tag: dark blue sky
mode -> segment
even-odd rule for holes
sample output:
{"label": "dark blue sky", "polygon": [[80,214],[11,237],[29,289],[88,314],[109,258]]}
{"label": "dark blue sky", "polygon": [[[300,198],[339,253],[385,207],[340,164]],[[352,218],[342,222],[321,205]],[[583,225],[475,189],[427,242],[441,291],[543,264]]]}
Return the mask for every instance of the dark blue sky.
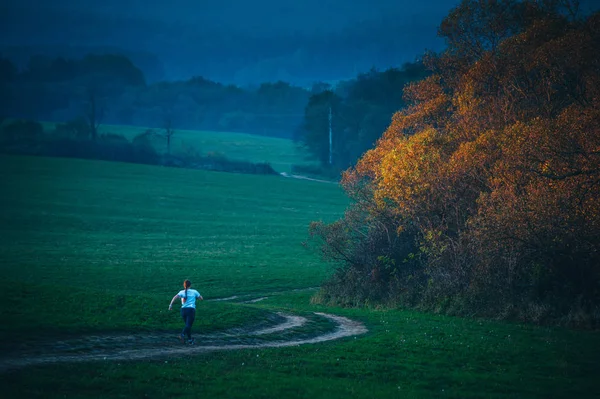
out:
{"label": "dark blue sky", "polygon": [[95,15],[107,18],[120,18],[164,24],[207,24],[211,26],[223,26],[242,31],[299,31],[303,32],[332,31],[357,21],[373,19],[392,14],[402,23],[415,18],[434,26],[449,9],[459,2],[455,0],[433,0],[421,1],[399,0],[297,0],[293,1],[285,0],[208,0],[172,0],[168,1],[116,0],[13,0],[5,3],[4,8],[15,14],[37,12],[47,17],[63,14],[88,15]]}
{"label": "dark blue sky", "polygon": [[[444,44],[436,36],[437,26],[450,9],[458,4],[460,0],[296,0],[172,0],[166,1],[134,0],[10,0],[0,4],[0,45],[3,53],[23,61],[29,53],[36,51],[68,55],[104,49],[129,53],[152,78],[181,79],[199,75],[224,82],[243,84],[282,79],[305,85],[313,81],[344,79],[374,67],[381,69],[412,61],[427,49],[440,50]],[[6,47],[29,45],[29,50]]]}

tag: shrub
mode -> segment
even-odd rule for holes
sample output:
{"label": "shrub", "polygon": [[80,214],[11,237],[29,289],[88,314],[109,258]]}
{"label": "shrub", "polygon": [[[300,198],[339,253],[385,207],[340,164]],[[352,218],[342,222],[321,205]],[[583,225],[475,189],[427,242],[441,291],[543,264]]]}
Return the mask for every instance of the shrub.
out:
{"label": "shrub", "polygon": [[[410,106],[397,113],[375,148],[365,153],[356,166],[345,173],[341,183],[366,214],[355,224],[347,213],[342,221],[318,229],[332,256],[345,253],[344,266],[325,287],[331,296],[354,295],[385,303],[390,284],[374,290],[364,271],[382,271],[381,258],[392,261],[391,270],[402,272],[397,254],[373,240],[373,232],[384,230],[400,242],[409,231],[416,242],[416,264],[409,276],[416,276],[420,284],[412,287],[403,281],[408,275],[400,274],[396,296],[405,305],[442,312],[491,317],[518,317],[538,323],[567,321],[582,325],[597,325],[600,300],[600,142],[600,78],[597,67],[600,59],[599,13],[582,20],[572,20],[556,8],[557,2],[507,1],[507,7],[497,8],[494,2],[465,1],[446,18],[440,31],[449,41],[450,48],[442,54],[430,56],[428,62],[435,74],[404,89],[404,96]],[[392,215],[398,229],[390,229],[381,215]],[[402,293],[413,289],[418,301],[405,301]],[[521,6],[529,8],[528,18],[522,18]],[[369,257],[360,251],[374,251]]]}
{"label": "shrub", "polygon": [[89,139],[91,134],[89,126],[85,120],[80,118],[81,119],[76,119],[63,123],[59,123],[55,125],[53,136],[57,138],[66,139],[76,139],[80,140]]}
{"label": "shrub", "polygon": [[2,126],[1,134],[2,143],[7,145],[16,144],[34,144],[39,142],[43,138],[44,132],[43,126],[37,122],[26,120],[15,120],[7,123]]}

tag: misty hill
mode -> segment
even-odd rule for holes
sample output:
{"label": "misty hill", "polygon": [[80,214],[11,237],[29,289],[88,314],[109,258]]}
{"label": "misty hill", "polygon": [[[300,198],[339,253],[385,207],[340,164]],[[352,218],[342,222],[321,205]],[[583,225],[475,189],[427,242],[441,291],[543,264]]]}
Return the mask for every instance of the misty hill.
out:
{"label": "misty hill", "polygon": [[216,81],[241,85],[280,80],[306,86],[316,81],[335,81],[352,77],[373,67],[381,69],[412,61],[427,48],[437,50],[444,44],[436,36],[436,28],[442,17],[457,1],[438,0],[426,5],[408,5],[395,1],[381,1],[376,4],[362,0],[349,4],[340,0],[292,2],[278,2],[263,0],[251,3],[233,0],[210,4],[200,4],[187,0],[173,0],[168,8],[132,2],[125,5],[113,0],[101,3],[60,1],[47,4],[39,0],[26,0],[3,6],[0,18],[1,29],[0,52],[23,67],[30,55],[41,53],[54,56],[79,57],[105,49],[112,53],[123,53],[142,68],[149,81],[183,79],[200,75]]}
{"label": "misty hill", "polygon": [[[432,0],[425,2],[402,0],[353,1],[329,0],[278,1],[274,0],[201,2],[190,0],[174,0],[164,3],[134,0],[126,1],[57,0],[50,2],[43,0],[10,0],[0,5],[0,54],[23,66],[30,55],[41,54],[79,59],[89,53],[124,54],[143,70],[149,82],[161,80],[185,80],[197,75],[226,84],[246,85],[280,80],[307,87],[315,81],[337,81],[353,77],[372,68],[385,69],[413,61],[426,50],[441,50],[445,45],[437,35],[437,27],[448,11],[459,4],[460,0]],[[587,12],[599,8],[597,0],[581,0],[581,11]]]}

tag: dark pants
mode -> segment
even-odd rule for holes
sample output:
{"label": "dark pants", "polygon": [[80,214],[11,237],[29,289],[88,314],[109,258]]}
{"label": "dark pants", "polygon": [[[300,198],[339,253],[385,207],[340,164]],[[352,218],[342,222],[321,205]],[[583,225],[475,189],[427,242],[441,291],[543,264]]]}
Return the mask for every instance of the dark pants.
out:
{"label": "dark pants", "polygon": [[181,311],[181,315],[185,323],[185,326],[181,334],[187,336],[188,339],[191,339],[191,330],[193,323],[195,319],[195,309],[193,308],[182,308]]}

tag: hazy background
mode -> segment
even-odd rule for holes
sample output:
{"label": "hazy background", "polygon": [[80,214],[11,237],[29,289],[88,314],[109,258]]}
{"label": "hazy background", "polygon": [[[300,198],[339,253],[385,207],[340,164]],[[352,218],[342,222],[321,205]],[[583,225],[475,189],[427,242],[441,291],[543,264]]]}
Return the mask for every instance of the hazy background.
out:
{"label": "hazy background", "polygon": [[[0,121],[9,124],[15,119],[43,122],[68,123],[55,129],[50,124],[45,127],[57,137],[95,142],[108,131],[99,129],[100,125],[124,125],[159,130],[168,136],[176,129],[250,133],[292,139],[310,149],[313,157],[329,167],[336,163],[328,161],[332,152],[339,171],[347,168],[375,143],[389,124],[393,114],[405,106],[401,93],[406,84],[424,78],[429,72],[418,60],[427,50],[442,51],[446,43],[437,36],[438,26],[451,9],[460,4],[460,0],[434,0],[428,1],[388,0],[218,1],[177,0],[163,1],[20,0],[3,2],[0,8]],[[18,122],[14,127],[0,127],[17,152],[22,150],[17,139],[43,129]],[[581,1],[583,14],[600,7],[600,1]],[[329,148],[330,110],[337,144]],[[109,128],[112,135],[119,135],[118,128]]]}
{"label": "hazy background", "polygon": [[91,52],[123,52],[143,70],[148,81],[184,79],[194,76],[201,76],[221,82],[242,85],[281,80],[300,85],[308,85],[315,81],[334,81],[351,78],[374,67],[382,69],[413,61],[427,49],[440,50],[444,43],[436,37],[437,26],[450,9],[458,4],[458,0],[435,0],[423,2],[400,0],[367,1],[321,0],[286,1],[264,0],[249,1],[241,0],[208,1],[178,0],[152,2],[136,0],[128,1],[107,0],[102,2],[85,0],[75,1],[22,0],[3,2],[0,14],[0,52],[23,68],[33,53],[68,57],[80,57]]}

